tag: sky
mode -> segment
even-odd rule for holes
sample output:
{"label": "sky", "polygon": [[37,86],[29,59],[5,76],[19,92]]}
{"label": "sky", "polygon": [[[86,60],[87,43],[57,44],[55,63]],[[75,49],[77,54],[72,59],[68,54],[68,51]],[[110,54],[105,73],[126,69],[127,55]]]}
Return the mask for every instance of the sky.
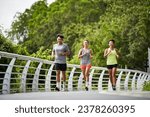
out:
{"label": "sky", "polygon": [[[37,1],[39,0],[0,0],[0,24],[3,28],[5,30],[9,30],[11,26],[12,20],[13,22],[14,17],[17,12],[21,12],[21,13],[25,11],[26,8],[30,8],[32,4],[36,2]],[[49,4],[55,1],[56,0],[47,0]]]}

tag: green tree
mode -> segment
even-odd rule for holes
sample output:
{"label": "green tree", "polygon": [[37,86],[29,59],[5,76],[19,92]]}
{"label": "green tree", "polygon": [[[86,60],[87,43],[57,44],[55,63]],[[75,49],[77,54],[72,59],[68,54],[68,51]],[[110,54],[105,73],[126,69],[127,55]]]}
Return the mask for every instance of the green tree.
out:
{"label": "green tree", "polygon": [[[25,47],[31,56],[34,53],[39,54],[42,59],[45,55],[39,52],[42,52],[48,49],[52,49],[53,43],[56,43],[56,35],[59,33],[63,33],[65,37],[65,41],[69,46],[71,50],[72,54],[70,59],[70,63],[79,63],[77,56],[78,51],[81,47],[83,40],[88,39],[90,42],[90,47],[93,51],[94,57],[92,61],[93,65],[100,66],[106,66],[106,61],[103,56],[104,49],[108,47],[108,39],[116,39],[116,48],[118,48],[122,56],[119,60],[119,66],[123,68],[126,64],[130,68],[144,70],[144,64],[147,58],[147,49],[150,44],[149,34],[150,36],[150,0],[143,1],[141,0],[78,0],[57,0],[53,3],[48,6],[45,0],[36,2],[32,5],[30,9],[26,9],[24,13],[19,13],[12,25],[12,29],[9,34],[12,39],[16,39],[19,41],[18,46]],[[42,46],[42,51],[40,50]]]}

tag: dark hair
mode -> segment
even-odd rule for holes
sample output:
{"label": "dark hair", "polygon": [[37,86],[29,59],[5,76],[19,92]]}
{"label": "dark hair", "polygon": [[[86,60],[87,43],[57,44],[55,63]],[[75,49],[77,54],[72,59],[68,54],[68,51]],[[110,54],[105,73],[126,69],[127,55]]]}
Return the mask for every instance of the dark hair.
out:
{"label": "dark hair", "polygon": [[86,41],[89,45],[89,41],[88,40],[84,40],[82,44],[82,48],[83,46],[84,48],[84,44],[83,43]]}
{"label": "dark hair", "polygon": [[109,41],[109,42],[112,41],[114,44],[115,42],[116,41],[112,39],[110,40]]}
{"label": "dark hair", "polygon": [[89,45],[89,41],[88,40],[84,40],[84,43],[86,41]]}
{"label": "dark hair", "polygon": [[57,37],[61,37],[59,38],[64,39],[64,36],[61,34],[57,34]]}

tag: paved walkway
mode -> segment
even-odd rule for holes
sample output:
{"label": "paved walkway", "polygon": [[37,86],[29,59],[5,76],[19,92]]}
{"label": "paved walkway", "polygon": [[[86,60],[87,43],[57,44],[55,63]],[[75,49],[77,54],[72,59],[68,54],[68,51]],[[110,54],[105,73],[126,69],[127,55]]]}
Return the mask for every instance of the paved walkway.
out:
{"label": "paved walkway", "polygon": [[111,91],[113,92],[104,91],[104,92],[93,91],[89,92],[83,91],[75,91],[71,92],[39,92],[23,93],[19,93],[13,94],[7,95],[9,94],[4,95],[0,95],[0,100],[150,100],[150,92],[133,92],[129,91],[115,92]]}

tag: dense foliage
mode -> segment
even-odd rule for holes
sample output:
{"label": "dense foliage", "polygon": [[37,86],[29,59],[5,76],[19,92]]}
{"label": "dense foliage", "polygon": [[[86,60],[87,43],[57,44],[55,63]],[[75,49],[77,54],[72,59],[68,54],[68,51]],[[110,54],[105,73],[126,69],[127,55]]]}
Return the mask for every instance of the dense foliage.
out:
{"label": "dense foliage", "polygon": [[[56,41],[56,33],[62,33],[65,37],[65,41],[69,46],[71,50],[71,57],[69,58],[69,62],[79,64],[79,61],[77,57],[77,53],[81,47],[83,40],[88,39],[90,42],[90,47],[93,51],[93,65],[98,66],[105,66],[105,61],[106,61],[103,57],[103,52],[106,47],[108,47],[108,39],[116,39],[116,48],[118,48],[121,54],[121,58],[119,60],[120,67],[125,67],[126,64],[130,68],[144,70],[146,59],[147,61],[147,51],[150,46],[150,37],[149,39],[150,31],[150,0],[87,0],[57,0],[53,3],[49,5],[47,4],[46,0],[38,1],[39,2],[34,3],[30,9],[26,9],[25,12],[16,14],[16,17],[12,25],[11,31],[9,33],[9,37],[13,40],[18,40],[18,46],[25,48],[29,54],[38,57],[48,59],[51,52],[52,46]],[[2,43],[3,42],[2,38],[4,37],[1,37]],[[9,51],[7,49],[3,50]]]}

